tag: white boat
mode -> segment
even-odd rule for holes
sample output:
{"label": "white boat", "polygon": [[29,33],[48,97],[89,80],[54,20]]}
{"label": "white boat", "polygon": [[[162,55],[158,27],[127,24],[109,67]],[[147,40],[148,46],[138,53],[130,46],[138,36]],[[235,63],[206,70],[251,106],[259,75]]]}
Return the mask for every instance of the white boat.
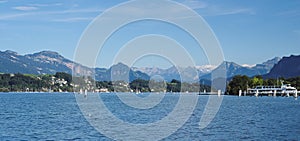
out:
{"label": "white boat", "polygon": [[140,94],[141,93],[139,89],[136,89],[136,94]]}
{"label": "white boat", "polygon": [[290,84],[283,84],[283,82],[281,86],[256,86],[256,87],[252,89],[248,89],[247,92],[247,94],[252,95],[258,96],[259,95],[276,96],[278,95],[283,96],[290,96],[291,94],[295,96],[297,96],[297,90],[294,86],[293,88]]}
{"label": "white boat", "polygon": [[84,97],[86,98],[88,94],[86,89],[85,88]]}

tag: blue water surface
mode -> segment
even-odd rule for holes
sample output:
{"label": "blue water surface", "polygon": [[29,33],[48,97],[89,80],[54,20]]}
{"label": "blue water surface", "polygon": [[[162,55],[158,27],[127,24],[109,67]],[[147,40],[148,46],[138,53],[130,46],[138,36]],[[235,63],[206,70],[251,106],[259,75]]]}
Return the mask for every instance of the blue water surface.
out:
{"label": "blue water surface", "polygon": [[[201,130],[199,128],[199,122],[209,96],[199,96],[197,106],[189,120],[179,129],[175,133],[162,140],[300,140],[300,101],[292,98],[280,97],[246,97],[224,96],[222,104],[216,116],[210,124],[205,128]],[[104,136],[91,126],[80,111],[73,93],[0,93],[0,140],[112,140]],[[135,124],[143,124],[157,121],[166,116],[171,112],[178,100],[179,95],[167,94],[161,102],[161,103],[154,107],[149,109],[136,109],[122,103],[115,94],[101,94],[101,98],[110,111],[117,117],[122,120]]]}

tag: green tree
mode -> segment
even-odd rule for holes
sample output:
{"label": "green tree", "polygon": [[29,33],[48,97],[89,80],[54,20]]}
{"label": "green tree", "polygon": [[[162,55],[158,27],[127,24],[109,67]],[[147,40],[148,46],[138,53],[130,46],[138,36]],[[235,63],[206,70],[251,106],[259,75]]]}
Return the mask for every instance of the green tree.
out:
{"label": "green tree", "polygon": [[149,85],[149,81],[147,80],[139,79],[135,79],[137,80],[133,80],[130,84],[130,88],[133,90],[138,90],[142,92],[149,92],[150,90]]}
{"label": "green tree", "polygon": [[236,77],[235,75],[229,83],[227,87],[227,92],[230,94],[237,95],[239,91],[240,90],[245,91],[247,89],[248,85],[250,82],[250,78],[245,75],[241,76],[242,75],[237,75]]}
{"label": "green tree", "polygon": [[177,80],[173,79],[170,83],[167,83],[167,91],[170,92],[180,92],[181,90],[181,82]]}
{"label": "green tree", "polygon": [[67,84],[70,84],[72,80],[72,76],[70,74],[63,72],[56,72],[55,77],[61,79],[63,79],[69,83]]}
{"label": "green tree", "polygon": [[255,77],[251,79],[250,87],[251,86],[252,87],[259,86],[263,85],[264,81],[262,77],[260,76],[255,76]]}
{"label": "green tree", "polygon": [[275,86],[280,85],[279,81],[278,83],[279,80],[273,79],[272,78],[264,80],[264,84],[262,85]]}

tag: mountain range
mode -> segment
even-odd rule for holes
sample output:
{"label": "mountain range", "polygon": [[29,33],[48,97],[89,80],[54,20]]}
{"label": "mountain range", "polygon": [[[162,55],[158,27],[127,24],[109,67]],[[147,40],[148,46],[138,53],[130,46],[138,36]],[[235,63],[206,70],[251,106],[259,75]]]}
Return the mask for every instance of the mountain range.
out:
{"label": "mountain range", "polygon": [[[299,71],[300,73],[300,57],[298,56],[283,57],[283,58],[276,57],[260,64],[257,64],[253,66],[241,65],[231,62],[224,61],[221,65],[217,66],[213,66],[209,65],[192,67],[183,68],[174,66],[167,69],[163,69],[155,67],[151,68],[150,67],[140,68],[133,67],[131,68],[124,64],[120,63],[114,65],[109,68],[89,68],[68,59],[56,52],[50,51],[43,51],[32,54],[20,55],[15,52],[7,50],[8,51],[0,51],[0,73],[14,73],[37,74],[53,74],[57,72],[65,72],[71,74],[73,69],[82,73],[83,72],[86,74],[95,74],[95,79],[102,81],[117,80],[132,81],[139,78],[148,80],[155,75],[159,75],[167,81],[174,79],[180,80],[179,71],[186,75],[185,77],[190,77],[190,80],[198,80],[198,77],[195,77],[195,69],[201,79],[211,80],[211,73],[219,70],[220,69],[226,69],[227,78],[230,78],[236,75],[246,75],[250,77],[257,75],[262,75],[269,78],[281,76],[282,77],[289,77],[300,76]],[[127,80],[123,79],[127,78]]]}
{"label": "mountain range", "polygon": [[290,57],[284,57],[271,69],[269,73],[264,75],[264,77],[269,78],[277,78],[281,77],[286,78],[296,77],[300,76],[300,55],[298,56],[291,55]]}
{"label": "mountain range", "polygon": [[138,68],[134,67],[132,69],[136,71],[140,71],[145,73],[151,77],[157,75],[162,76],[164,79],[165,80],[170,82],[173,79],[180,80],[183,76],[183,74],[186,79],[193,81],[193,80],[197,80],[199,78],[196,76],[201,76],[210,73],[215,67],[216,66],[206,65],[205,66],[187,67],[185,68],[177,66],[178,67],[173,66],[169,68],[165,69],[163,69],[155,67],[151,68],[151,67]]}
{"label": "mountain range", "polygon": [[11,51],[8,50],[3,52],[0,51],[0,72],[3,73],[14,73],[35,74],[53,74],[57,72],[65,72],[71,74],[72,72],[72,68],[79,68],[82,70],[86,70],[88,74],[93,72],[87,67],[81,65],[70,60],[65,58],[56,52],[50,51],[44,51],[32,54],[23,55],[19,55],[18,53]]}
{"label": "mountain range", "polygon": [[76,71],[73,73],[93,74],[95,71],[95,76],[96,80],[109,81],[112,73],[115,76],[119,76],[114,79],[127,77],[129,73],[129,80],[125,81],[130,81],[134,80],[138,78],[145,79],[149,79],[148,75],[139,71],[133,71],[127,66],[121,63],[114,65],[108,69],[102,68],[90,68],[77,63],[65,58],[57,52],[49,51],[43,51],[36,53],[32,54],[20,55],[13,51],[8,50],[4,52],[0,51],[0,73],[12,73],[35,74],[54,74],[57,72],[64,72],[72,74],[72,68]]}
{"label": "mountain range", "polygon": [[[215,72],[219,70],[224,69],[226,70],[226,76],[227,78],[231,78],[235,76],[236,75],[245,75],[249,77],[252,77],[258,75],[263,75],[269,73],[270,71],[273,67],[275,65],[282,59],[278,57],[276,57],[274,58],[266,61],[261,64],[257,64],[251,67],[239,65],[233,62],[229,62],[225,61],[220,65],[213,70],[211,71],[214,72]],[[210,80],[211,78],[211,74],[213,73],[209,73],[207,74],[202,76],[201,79],[206,79]]]}

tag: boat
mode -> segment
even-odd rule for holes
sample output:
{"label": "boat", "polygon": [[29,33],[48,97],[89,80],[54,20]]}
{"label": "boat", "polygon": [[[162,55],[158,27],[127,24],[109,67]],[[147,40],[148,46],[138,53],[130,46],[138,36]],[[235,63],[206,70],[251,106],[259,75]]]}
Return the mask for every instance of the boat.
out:
{"label": "boat", "polygon": [[138,89],[136,89],[136,94],[140,94],[142,92]]}
{"label": "boat", "polygon": [[251,89],[247,89],[247,93],[248,95],[261,96],[285,96],[289,97],[291,94],[295,96],[295,97],[299,96],[296,94],[298,93],[296,88],[291,86],[291,84],[283,84],[283,81],[281,86],[256,86],[256,87]]}
{"label": "boat", "polygon": [[86,98],[88,94],[86,89],[85,88],[84,97]]}

